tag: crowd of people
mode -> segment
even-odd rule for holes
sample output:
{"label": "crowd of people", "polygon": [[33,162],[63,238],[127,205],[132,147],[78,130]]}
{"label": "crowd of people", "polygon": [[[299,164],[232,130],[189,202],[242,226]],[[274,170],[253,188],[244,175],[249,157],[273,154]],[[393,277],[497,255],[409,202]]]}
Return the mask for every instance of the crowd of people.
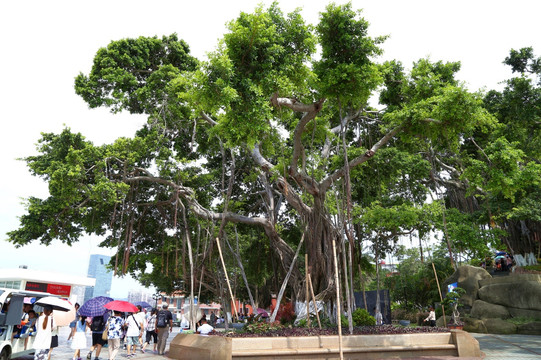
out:
{"label": "crowd of people", "polygon": [[497,272],[510,272],[515,264],[514,260],[513,255],[502,251],[503,252],[498,252],[494,259],[489,257],[484,260],[480,265],[480,266],[486,270],[492,269],[492,271]]}
{"label": "crowd of people", "polygon": [[102,316],[97,316],[90,319],[84,316],[79,316],[70,326],[73,330],[68,339],[74,352],[73,360],[81,360],[81,349],[87,349],[86,334],[89,330],[92,334],[92,343],[86,356],[87,360],[91,360],[94,353],[94,360],[100,360],[100,354],[103,347],[107,346],[110,360],[114,360],[121,349],[126,349],[126,356],[129,360],[139,351],[145,353],[149,344],[153,341],[153,350],[160,355],[164,355],[168,336],[172,329],[172,314],[168,309],[168,304],[164,303],[161,310],[153,309],[149,311],[137,305],[138,312],[123,313],[119,311],[113,311],[111,315],[107,313]]}
{"label": "crowd of people", "polygon": [[[138,351],[145,353],[149,344],[153,343],[153,351],[161,356],[165,354],[167,339],[173,328],[173,315],[168,309],[168,303],[163,303],[160,310],[156,309],[147,310],[137,305],[138,312],[130,313],[124,313],[117,311],[107,312],[102,316],[90,317],[79,315],[70,323],[70,333],[66,341],[73,351],[73,360],[82,360],[81,354],[88,349],[86,360],[99,360],[103,348],[108,347],[108,360],[114,360],[121,349],[126,350],[126,357],[130,360]],[[24,304],[21,325],[14,332],[13,338],[19,337],[23,332],[29,332],[35,336],[33,344],[35,351],[34,360],[50,360],[53,349],[58,346],[58,328],[54,320],[53,308],[49,306],[44,306],[42,314],[38,317],[31,304]],[[212,313],[210,325],[205,316],[197,323],[196,333],[206,336],[214,332],[214,326],[219,319]],[[91,339],[90,348],[87,341],[87,333],[91,333]],[[80,308],[79,304],[75,304],[76,311]]]}

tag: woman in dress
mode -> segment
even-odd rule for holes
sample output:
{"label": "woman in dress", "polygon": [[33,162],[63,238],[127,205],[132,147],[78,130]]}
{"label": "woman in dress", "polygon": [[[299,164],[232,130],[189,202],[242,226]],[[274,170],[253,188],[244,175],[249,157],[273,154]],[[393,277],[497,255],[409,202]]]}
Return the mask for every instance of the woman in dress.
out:
{"label": "woman in dress", "polygon": [[80,353],[81,353],[81,349],[85,349],[87,347],[86,330],[88,325],[86,321],[86,316],[81,316],[79,320],[77,321],[75,334],[72,341],[71,348],[75,351],[73,356],[73,360],[81,360]]}
{"label": "woman in dress", "polygon": [[33,346],[35,350],[34,360],[46,360],[51,346],[52,332],[54,324],[53,325],[52,311],[52,307],[48,306],[44,306],[44,310],[42,315],[38,318],[36,330],[37,330],[36,336],[33,343]]}

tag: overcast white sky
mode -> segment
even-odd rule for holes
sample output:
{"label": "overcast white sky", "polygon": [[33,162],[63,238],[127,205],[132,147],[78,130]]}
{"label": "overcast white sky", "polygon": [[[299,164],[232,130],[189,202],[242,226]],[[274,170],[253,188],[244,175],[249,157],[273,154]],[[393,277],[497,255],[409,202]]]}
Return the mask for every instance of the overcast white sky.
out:
{"label": "overcast white sky", "polygon": [[[89,253],[111,254],[111,250],[97,248],[97,239],[87,238],[72,248],[55,242],[53,246],[47,247],[34,244],[18,250],[5,241],[5,234],[18,226],[18,217],[25,213],[20,199],[32,196],[46,197],[48,188],[42,181],[30,175],[24,163],[15,159],[35,154],[35,145],[42,132],[59,132],[66,126],[81,133],[96,144],[107,143],[120,136],[130,136],[146,119],[125,115],[111,115],[105,109],[91,110],[73,91],[73,79],[80,72],[89,73],[96,50],[114,40],[129,37],[177,34],[189,44],[195,56],[204,60],[205,53],[213,50],[225,30],[225,23],[234,18],[242,11],[251,12],[259,2],[269,5],[270,1],[175,1],[157,0],[151,1],[121,0],[65,1],[20,0],[2,2],[0,6],[0,37],[2,49],[0,53],[0,114],[2,121],[0,156],[3,173],[0,177],[0,268],[12,268],[26,263],[31,269],[61,271],[79,275],[86,275]],[[429,55],[432,60],[461,61],[462,69],[459,76],[471,90],[495,88],[511,74],[502,63],[511,48],[533,46],[537,55],[541,55],[541,32],[539,26],[541,2],[534,0],[499,1],[469,0],[442,1],[398,0],[394,1],[372,0],[353,1],[354,8],[364,8],[363,15],[371,23],[370,36],[391,35],[383,46],[385,53],[381,60],[397,59],[409,67],[413,61]],[[284,13],[300,6],[308,22],[315,23],[328,1],[314,0],[289,0],[280,2]],[[139,289],[138,283],[125,279],[116,279],[113,284],[112,297],[124,297],[129,289]]]}

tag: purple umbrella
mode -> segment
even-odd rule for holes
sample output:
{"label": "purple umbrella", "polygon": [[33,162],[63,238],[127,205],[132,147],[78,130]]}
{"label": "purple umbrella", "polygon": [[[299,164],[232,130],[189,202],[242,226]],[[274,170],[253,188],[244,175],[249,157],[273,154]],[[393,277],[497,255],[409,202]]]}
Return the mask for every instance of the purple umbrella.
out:
{"label": "purple umbrella", "polygon": [[152,307],[148,302],[142,301],[138,301],[140,302],[135,302],[134,305],[139,305],[143,308],[152,308]]}
{"label": "purple umbrella", "polygon": [[267,311],[261,308],[257,308],[257,313],[263,317],[267,317],[269,316]]}
{"label": "purple umbrella", "polygon": [[102,316],[109,310],[103,306],[115,299],[111,299],[113,298],[102,296],[98,296],[87,301],[81,306],[78,312],[80,316],[86,316],[91,317],[98,316]]}

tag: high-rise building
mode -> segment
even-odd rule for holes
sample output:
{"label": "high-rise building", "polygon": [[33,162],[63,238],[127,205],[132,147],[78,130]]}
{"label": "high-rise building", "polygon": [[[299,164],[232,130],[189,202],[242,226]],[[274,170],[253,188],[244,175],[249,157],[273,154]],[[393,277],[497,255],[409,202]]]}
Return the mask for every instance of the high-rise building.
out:
{"label": "high-rise building", "polygon": [[85,292],[84,301],[97,296],[110,296],[111,287],[113,275],[113,272],[109,270],[106,266],[109,262],[111,258],[110,256],[95,254],[91,254],[90,258],[87,276],[91,278],[96,278],[95,287],[86,287]]}

